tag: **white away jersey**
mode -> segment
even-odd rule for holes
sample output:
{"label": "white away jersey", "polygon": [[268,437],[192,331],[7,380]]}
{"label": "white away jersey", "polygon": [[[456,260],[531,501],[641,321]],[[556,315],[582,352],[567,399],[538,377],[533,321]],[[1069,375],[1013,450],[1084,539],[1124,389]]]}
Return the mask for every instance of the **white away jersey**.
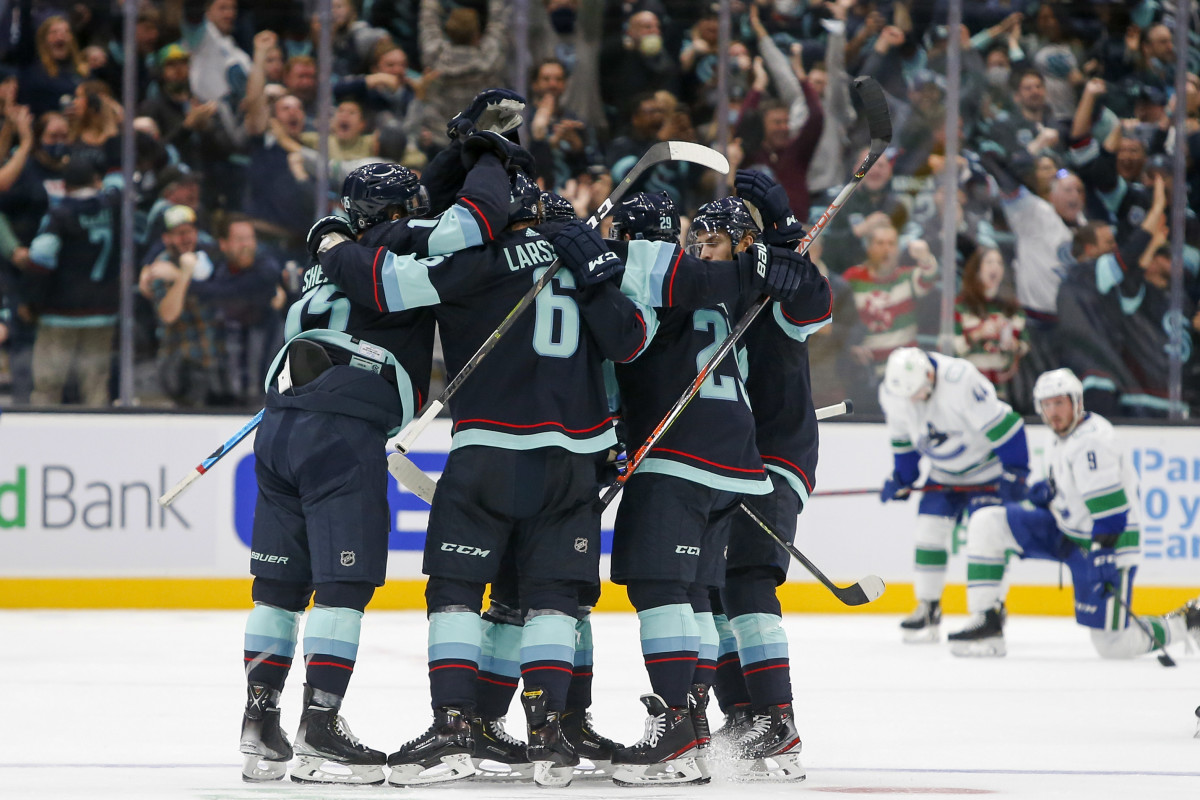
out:
{"label": "white away jersey", "polygon": [[1050,507],[1060,530],[1077,544],[1090,550],[1093,522],[1122,512],[1127,512],[1125,528],[1117,543],[1118,556],[1132,556],[1138,553],[1140,541],[1138,506],[1140,502],[1138,483],[1129,458],[1117,446],[1112,424],[1101,416],[1089,412],[1067,438],[1051,434],[1052,441],[1046,452],[1049,479],[1054,481],[1056,492]]}
{"label": "white away jersey", "polygon": [[936,366],[936,382],[929,401],[915,401],[891,395],[881,384],[879,396],[894,454],[917,452],[930,461],[929,482],[952,485],[970,485],[996,481],[1002,474],[1002,464],[994,451],[1024,428],[1021,417],[996,396],[994,386],[969,361],[929,352]]}

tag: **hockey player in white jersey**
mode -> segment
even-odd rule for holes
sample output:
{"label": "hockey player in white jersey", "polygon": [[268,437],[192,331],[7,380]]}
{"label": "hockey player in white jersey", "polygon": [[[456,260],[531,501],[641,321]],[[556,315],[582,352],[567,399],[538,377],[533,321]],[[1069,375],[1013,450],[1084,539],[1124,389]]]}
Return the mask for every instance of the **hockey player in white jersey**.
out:
{"label": "hockey player in white jersey", "polygon": [[957,521],[980,497],[1018,502],[1023,498],[1028,470],[1028,454],[1022,418],[996,396],[994,386],[968,361],[912,348],[900,348],[890,353],[879,394],[894,457],[894,472],[881,489],[881,501],[907,500],[920,473],[920,458],[929,460],[929,472],[918,510],[915,555],[915,592],[918,602],[916,610],[900,624],[905,642],[936,642],[940,639],[941,599],[945,583],[949,544]]}
{"label": "hockey player in white jersey", "polygon": [[1043,420],[1055,434],[1047,449],[1047,478],[1030,486],[1028,497],[1032,508],[1017,502],[981,508],[971,516],[968,529],[968,608],[973,617],[965,629],[948,637],[955,656],[1003,656],[1006,652],[1004,638],[1007,554],[1058,561],[1068,567],[1073,578],[1076,622],[1091,629],[1092,644],[1104,658],[1133,658],[1190,635],[1200,643],[1200,601],[1194,599],[1178,610],[1161,617],[1141,616],[1139,625],[1130,626],[1129,606],[1140,549],[1138,480],[1128,457],[1117,445],[1112,424],[1098,414],[1084,411],[1082,382],[1067,368],[1042,373],[1034,386],[1034,401]]}

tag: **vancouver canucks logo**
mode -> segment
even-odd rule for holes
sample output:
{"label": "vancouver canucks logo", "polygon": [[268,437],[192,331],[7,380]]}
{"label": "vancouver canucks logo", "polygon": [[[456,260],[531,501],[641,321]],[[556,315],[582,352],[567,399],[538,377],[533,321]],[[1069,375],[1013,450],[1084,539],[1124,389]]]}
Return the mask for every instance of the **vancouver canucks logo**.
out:
{"label": "vancouver canucks logo", "polygon": [[940,446],[945,443],[949,436],[948,434],[938,431],[931,423],[927,423],[926,439],[930,447],[935,448]]}
{"label": "vancouver canucks logo", "polygon": [[943,460],[955,458],[964,451],[965,445],[960,443],[948,452],[937,453],[938,448],[943,447],[951,437],[951,434],[940,431],[927,421],[925,434],[921,436],[916,444],[918,451],[934,459]]}

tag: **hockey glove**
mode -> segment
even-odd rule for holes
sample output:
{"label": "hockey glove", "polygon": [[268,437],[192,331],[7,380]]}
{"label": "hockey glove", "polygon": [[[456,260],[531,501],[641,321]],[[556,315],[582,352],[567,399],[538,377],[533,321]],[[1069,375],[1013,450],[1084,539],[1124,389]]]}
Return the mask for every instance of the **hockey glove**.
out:
{"label": "hockey glove", "polygon": [[754,244],[747,250],[736,255],[744,283],[751,293],[766,294],[777,300],[788,300],[795,296],[801,284],[805,270],[813,266],[807,257],[787,248],[771,247],[761,244]]}
{"label": "hockey glove", "polygon": [[1093,592],[1101,598],[1120,590],[1120,570],[1114,548],[1102,546],[1092,550],[1087,554],[1089,571],[1088,580]]}
{"label": "hockey glove", "polygon": [[618,256],[610,251],[596,230],[579,220],[573,220],[566,223],[552,235],[552,241],[560,259],[570,269],[580,287],[589,287],[621,275],[624,270],[624,264]]}
{"label": "hockey glove", "polygon": [[894,500],[907,501],[911,495],[912,484],[903,482],[894,474],[886,480],[880,492],[880,498],[881,502],[886,502]]}
{"label": "hockey glove", "polygon": [[1005,470],[998,482],[998,494],[1001,501],[1005,503],[1019,503],[1027,496],[1028,490],[1026,482],[1029,473],[1028,469],[1009,465]]}
{"label": "hockey glove", "polygon": [[[308,251],[314,259],[318,259],[320,253],[336,244],[346,241],[355,241],[355,235],[348,222],[343,216],[329,215],[318,220],[309,230],[306,241]],[[330,241],[325,241],[327,236]]]}
{"label": "hockey glove", "polygon": [[450,120],[447,129],[448,136],[452,139],[467,136],[474,132],[490,131],[502,134],[521,125],[523,121],[521,113],[525,107],[525,98],[513,91],[505,89],[490,89],[479,93],[465,109]]}
{"label": "hockey glove", "polygon": [[507,172],[517,168],[531,176],[536,175],[536,164],[531,154],[518,144],[511,141],[498,133],[490,131],[477,131],[463,141],[461,157],[463,166],[468,170],[473,168],[481,155],[489,152],[495,154]]}
{"label": "hockey glove", "polygon": [[803,238],[804,230],[790,207],[785,189],[764,173],[754,170],[740,170],[736,173],[735,186],[738,196],[758,209],[762,215],[764,240],[770,245],[784,246],[790,242],[796,242]]}
{"label": "hockey glove", "polygon": [[1045,480],[1036,482],[1029,486],[1026,498],[1035,506],[1041,508],[1048,508],[1052,500],[1056,493],[1056,487],[1052,481]]}

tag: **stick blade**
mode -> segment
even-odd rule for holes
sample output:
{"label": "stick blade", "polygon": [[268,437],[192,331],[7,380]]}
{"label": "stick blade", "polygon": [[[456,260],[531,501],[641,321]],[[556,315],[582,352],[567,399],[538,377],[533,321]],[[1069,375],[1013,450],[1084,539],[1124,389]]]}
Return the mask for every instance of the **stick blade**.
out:
{"label": "stick blade", "polygon": [[728,174],[730,167],[728,160],[725,156],[713,149],[693,142],[681,141],[666,141],[671,160],[678,161],[685,161],[704,166],[721,174]]}
{"label": "stick blade", "polygon": [[853,585],[839,590],[837,595],[841,601],[850,606],[865,605],[877,599],[884,593],[886,586],[882,579],[874,575],[868,575]]}
{"label": "stick blade", "polygon": [[869,76],[860,76],[854,79],[852,86],[854,93],[861,102],[863,114],[866,120],[871,139],[890,142],[892,137],[892,127],[890,114],[885,94],[875,79]]}
{"label": "stick blade", "polygon": [[387,459],[389,473],[405,488],[426,502],[431,504],[436,490],[436,483],[410,460],[400,453],[391,453]]}

